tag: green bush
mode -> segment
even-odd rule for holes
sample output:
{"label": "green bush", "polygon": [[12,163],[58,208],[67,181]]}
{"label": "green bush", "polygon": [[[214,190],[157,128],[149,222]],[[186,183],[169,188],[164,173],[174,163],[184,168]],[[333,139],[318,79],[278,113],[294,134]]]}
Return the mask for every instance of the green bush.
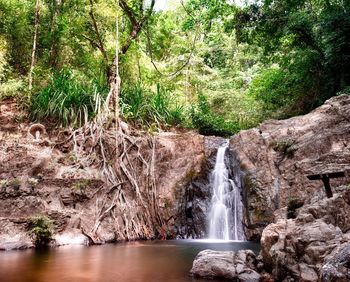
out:
{"label": "green bush", "polygon": [[280,153],[284,156],[289,157],[293,157],[294,155],[295,150],[296,152],[295,142],[294,140],[286,139],[285,140],[273,141],[270,144],[271,147],[272,145],[273,150]]}
{"label": "green bush", "polygon": [[7,60],[8,54],[8,50],[9,48],[7,40],[0,34],[0,101],[9,98],[22,98],[25,86],[25,82],[23,78],[13,73],[13,68],[9,64]]}
{"label": "green bush", "polygon": [[193,126],[198,130],[200,134],[207,135],[217,135],[227,137],[239,131],[238,125],[230,121],[226,121],[225,119],[214,113],[211,109],[206,97],[202,93],[198,97],[198,103],[191,108],[191,112],[190,114]]}
{"label": "green bush", "polygon": [[158,127],[165,127],[181,125],[184,121],[184,108],[176,102],[170,94],[158,85],[155,92],[147,89],[142,86],[139,82],[136,86],[127,87],[122,91],[120,99],[120,104],[122,115],[125,119],[146,126],[151,127],[155,125]]}
{"label": "green bush", "polygon": [[342,95],[350,95],[350,86],[346,86],[345,88],[344,86],[344,90],[343,88],[339,93],[338,91],[337,96]]}
{"label": "green bush", "polygon": [[44,247],[48,245],[52,239],[53,232],[52,231],[54,222],[49,218],[46,216],[36,216],[28,219],[27,226],[27,231],[29,235],[33,240],[36,247]]}
{"label": "green bush", "polygon": [[287,218],[290,219],[296,218],[297,215],[296,212],[297,209],[303,206],[304,202],[300,199],[297,197],[291,197],[288,199],[287,206]]}
{"label": "green bush", "polygon": [[18,78],[16,79],[8,79],[7,81],[1,82],[0,80],[0,100],[4,100],[3,99],[15,97],[16,98],[20,97],[21,99],[21,94],[23,93],[24,89],[24,82],[22,79]]}
{"label": "green bush", "polygon": [[289,82],[286,78],[285,73],[281,69],[275,68],[270,68],[264,70],[258,75],[254,78],[248,90],[248,94],[257,100],[262,102],[264,106],[264,110],[268,112],[271,111],[273,112],[290,102],[290,94],[289,96],[290,87],[287,86]]}
{"label": "green bush", "polygon": [[81,126],[86,121],[95,116],[98,110],[97,105],[101,103],[107,92],[107,88],[93,80],[88,81],[85,83],[75,75],[68,69],[63,69],[63,70],[54,74],[51,82],[48,86],[32,97],[31,102],[31,115],[34,120],[39,120],[48,119],[59,125],[66,126]]}

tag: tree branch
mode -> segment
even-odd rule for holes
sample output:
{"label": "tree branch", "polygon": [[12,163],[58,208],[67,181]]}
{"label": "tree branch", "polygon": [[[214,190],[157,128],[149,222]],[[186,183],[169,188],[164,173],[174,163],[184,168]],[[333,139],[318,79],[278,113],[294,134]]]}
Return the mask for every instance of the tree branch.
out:
{"label": "tree branch", "polygon": [[[131,28],[128,39],[126,41],[123,45],[120,50],[121,54],[125,54],[128,50],[132,43],[138,36],[144,25],[147,21],[151,15],[153,11],[155,3],[155,0],[152,0],[151,3],[150,8],[146,10],[148,11],[140,18],[142,19],[137,19],[137,16],[135,12],[130,8],[125,0],[120,0],[119,3],[120,6],[129,19],[131,23]],[[140,11],[143,12],[143,9]]]}
{"label": "tree branch", "polygon": [[[93,0],[90,0],[90,10],[89,14],[93,24],[94,29],[97,39],[98,43],[97,46],[102,54],[106,65],[107,71],[108,72],[109,67],[109,62],[107,53],[105,49],[97,24],[94,14],[93,9]],[[108,73],[107,75],[109,75]]]}
{"label": "tree branch", "polygon": [[93,39],[89,37],[84,34],[81,34],[82,37],[89,41],[92,47],[95,48],[95,47],[98,48],[99,48],[99,47],[98,43],[94,42],[96,41],[94,40]]}

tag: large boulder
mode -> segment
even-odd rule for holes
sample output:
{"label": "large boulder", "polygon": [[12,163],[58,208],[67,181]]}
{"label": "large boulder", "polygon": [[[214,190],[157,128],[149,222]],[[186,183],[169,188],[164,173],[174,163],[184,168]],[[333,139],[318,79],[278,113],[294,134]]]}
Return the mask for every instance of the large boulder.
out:
{"label": "large boulder", "polygon": [[[264,229],[261,240],[261,253],[263,260],[265,269],[270,272],[276,281],[280,281],[291,278],[297,281],[318,281],[321,276],[326,281],[349,281],[347,280],[334,280],[333,277],[348,277],[350,252],[349,244],[350,240],[350,189],[346,189],[344,192],[335,194],[333,198],[320,200],[321,201],[306,205],[297,211],[297,217],[294,219],[281,219],[274,223],[269,225]],[[341,245],[341,248],[336,248]]]}
{"label": "large boulder", "polygon": [[193,266],[190,273],[197,278],[214,279],[223,279],[237,281],[258,282],[261,276],[257,271],[257,261],[254,253],[249,250],[241,250],[236,253],[231,251],[222,251],[204,250],[197,255],[193,263]]}
{"label": "large boulder", "polygon": [[[236,156],[245,175],[243,199],[246,208],[245,223],[247,238],[259,240],[263,229],[277,219],[275,211],[287,205],[291,198],[297,198],[301,201],[307,202],[314,194],[324,198],[325,194],[322,181],[309,181],[306,176],[310,174],[318,174],[324,172],[333,172],[350,170],[350,96],[343,95],[329,99],[325,104],[306,115],[283,120],[270,120],[265,122],[258,128],[242,131],[230,139],[230,149]],[[331,180],[331,186],[343,185],[350,182],[350,175],[346,172],[346,177]]]}

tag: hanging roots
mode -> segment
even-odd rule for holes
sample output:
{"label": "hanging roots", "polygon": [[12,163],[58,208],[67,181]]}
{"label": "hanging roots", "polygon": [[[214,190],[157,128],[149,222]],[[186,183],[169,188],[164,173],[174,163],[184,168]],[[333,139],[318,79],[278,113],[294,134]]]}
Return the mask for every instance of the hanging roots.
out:
{"label": "hanging roots", "polygon": [[106,193],[96,199],[95,224],[90,231],[82,230],[93,241],[98,241],[96,235],[101,222],[108,216],[112,217],[117,225],[123,224],[122,232],[117,237],[125,239],[149,239],[154,238],[164,223],[158,209],[155,175],[155,160],[156,142],[155,137],[132,130],[124,123],[116,120],[107,115],[99,115],[96,119],[73,131],[64,144],[70,146],[76,157],[80,167],[96,167],[101,171],[103,179],[109,188]]}

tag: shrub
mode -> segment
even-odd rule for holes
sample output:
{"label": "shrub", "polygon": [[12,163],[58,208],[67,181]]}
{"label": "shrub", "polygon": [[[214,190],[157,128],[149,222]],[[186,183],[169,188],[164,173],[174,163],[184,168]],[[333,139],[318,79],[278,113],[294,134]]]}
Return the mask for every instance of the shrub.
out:
{"label": "shrub", "polygon": [[81,180],[79,181],[78,181],[71,186],[71,189],[73,189],[73,191],[81,193],[85,191],[85,188],[89,186],[90,185],[90,181],[88,180]]}
{"label": "shrub", "polygon": [[0,80],[0,100],[4,100],[5,99],[14,97],[15,98],[22,98],[21,94],[24,90],[24,82],[22,79],[18,78],[16,79],[8,79],[7,81],[1,82]]}
{"label": "shrub", "polygon": [[7,182],[9,186],[10,186],[16,190],[18,190],[20,188],[21,182],[19,178],[16,177],[12,179]]}
{"label": "shrub", "polygon": [[288,199],[287,208],[287,217],[288,219],[295,218],[296,216],[296,210],[301,207],[303,206],[304,202],[300,199],[297,197],[292,197]]}
{"label": "shrub", "polygon": [[181,125],[184,121],[184,108],[176,102],[170,94],[158,84],[155,92],[145,88],[140,82],[135,86],[127,87],[121,92],[120,105],[122,115],[126,120],[136,122],[147,127],[152,128],[154,124],[158,127],[165,127]]}
{"label": "shrub", "polygon": [[36,247],[44,247],[48,245],[52,239],[53,232],[52,231],[54,222],[49,218],[46,216],[36,216],[28,219],[27,224],[27,231],[29,235],[32,239],[33,240]]}
{"label": "shrub", "polygon": [[285,139],[287,140],[275,141],[271,142],[270,145],[276,152],[280,152],[283,156],[292,157],[293,157],[295,150],[296,152],[296,147],[294,146],[295,142],[295,141],[289,139]]}
{"label": "shrub", "polygon": [[4,179],[0,179],[0,189],[6,188],[6,187],[8,184],[8,180]]}
{"label": "shrub", "polygon": [[350,95],[350,86],[346,86],[346,87],[336,94],[337,96],[342,95]]}
{"label": "shrub", "polygon": [[33,178],[29,178],[28,181],[29,187],[31,187],[33,189],[37,186],[39,181],[37,180],[39,179]]}
{"label": "shrub", "polygon": [[81,80],[68,69],[63,69],[63,70],[54,74],[51,82],[48,86],[32,97],[31,104],[31,115],[34,120],[51,119],[57,124],[64,126],[81,126],[82,124],[96,115],[98,111],[98,105],[100,105],[107,92],[107,88],[105,88],[94,81],[89,81],[86,83],[81,82]]}
{"label": "shrub", "polygon": [[198,99],[197,105],[193,106],[190,113],[193,126],[198,130],[200,134],[207,135],[217,135],[227,137],[239,131],[238,125],[232,122],[226,120],[213,112],[210,107],[206,97],[202,94],[199,94]]}

